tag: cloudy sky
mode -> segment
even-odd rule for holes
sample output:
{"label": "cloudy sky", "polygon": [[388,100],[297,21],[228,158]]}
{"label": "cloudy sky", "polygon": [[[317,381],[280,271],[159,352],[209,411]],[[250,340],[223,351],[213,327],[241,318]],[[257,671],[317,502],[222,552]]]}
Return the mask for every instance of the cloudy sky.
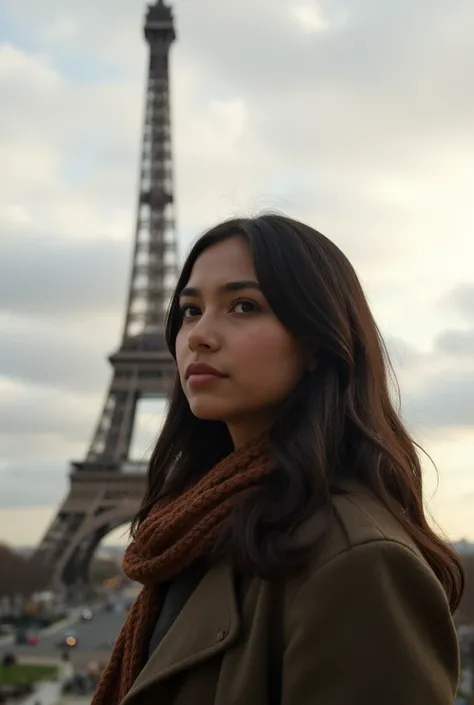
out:
{"label": "cloudy sky", "polygon": [[[474,96],[471,86],[474,69],[474,4],[468,0],[400,0],[396,3],[364,0],[174,0],[178,40],[172,52],[172,94],[177,215],[181,255],[204,228],[222,217],[271,209],[305,219],[339,244],[356,266],[391,351],[401,385],[404,417],[439,469],[439,483],[432,465],[426,463],[426,502],[449,538],[473,537],[474,470]],[[36,542],[67,490],[68,461],[85,456],[110,378],[106,356],[119,345],[134,225],[147,50],[141,35],[145,4],[134,0],[4,0],[0,5],[0,167],[0,539],[19,544]],[[148,411],[148,420],[152,439],[157,415]]]}

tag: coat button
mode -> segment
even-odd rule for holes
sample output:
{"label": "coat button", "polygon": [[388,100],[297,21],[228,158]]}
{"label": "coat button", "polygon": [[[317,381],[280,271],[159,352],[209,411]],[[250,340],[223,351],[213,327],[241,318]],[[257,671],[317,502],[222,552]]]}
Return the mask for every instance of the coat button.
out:
{"label": "coat button", "polygon": [[228,635],[229,631],[228,629],[223,629],[221,630],[220,630],[217,636],[218,641],[223,641],[226,637]]}

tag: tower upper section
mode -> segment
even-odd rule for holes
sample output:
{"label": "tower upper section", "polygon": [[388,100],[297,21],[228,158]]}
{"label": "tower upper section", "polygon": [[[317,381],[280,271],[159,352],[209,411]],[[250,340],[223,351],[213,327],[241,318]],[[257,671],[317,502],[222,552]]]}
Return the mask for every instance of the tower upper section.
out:
{"label": "tower upper section", "polygon": [[166,52],[176,37],[174,26],[172,9],[161,0],[157,0],[156,4],[148,6],[144,30],[145,37],[152,50],[160,51],[160,46]]}

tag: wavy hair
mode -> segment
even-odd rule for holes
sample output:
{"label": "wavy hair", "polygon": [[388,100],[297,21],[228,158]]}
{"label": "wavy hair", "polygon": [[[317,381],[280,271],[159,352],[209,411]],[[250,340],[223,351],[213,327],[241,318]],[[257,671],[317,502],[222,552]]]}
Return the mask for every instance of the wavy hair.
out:
{"label": "wavy hair", "polygon": [[[417,545],[445,589],[453,613],[459,603],[465,582],[460,560],[454,550],[430,528],[424,511],[421,467],[416,444],[407,431],[391,399],[389,382],[393,373],[387,352],[358,278],[348,259],[333,242],[307,225],[281,215],[268,214],[257,217],[227,220],[208,231],[194,245],[183,267],[169,309],[166,331],[167,346],[174,357],[176,336],[180,328],[179,294],[188,282],[194,263],[204,250],[232,236],[241,235],[248,243],[261,289],[278,320],[302,342],[318,352],[315,372],[306,373],[285,401],[269,434],[276,470],[236,512],[221,544],[257,573],[267,577],[293,567],[302,558],[293,553],[287,535],[316,509],[331,509],[331,497],[347,479],[356,479],[369,488],[393,513]],[[132,535],[158,499],[167,494],[178,494],[233,450],[231,439],[224,422],[203,420],[193,416],[177,376],[163,429],[150,458],[145,497],[132,525]]]}

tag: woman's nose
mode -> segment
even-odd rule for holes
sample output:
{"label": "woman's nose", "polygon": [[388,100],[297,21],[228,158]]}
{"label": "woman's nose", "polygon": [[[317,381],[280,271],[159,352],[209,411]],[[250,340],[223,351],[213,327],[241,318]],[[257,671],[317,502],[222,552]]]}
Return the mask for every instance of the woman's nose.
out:
{"label": "woman's nose", "polygon": [[192,328],[188,334],[188,344],[191,349],[194,350],[201,348],[212,349],[219,347],[219,337],[214,324],[209,318],[204,315],[192,326]]}

